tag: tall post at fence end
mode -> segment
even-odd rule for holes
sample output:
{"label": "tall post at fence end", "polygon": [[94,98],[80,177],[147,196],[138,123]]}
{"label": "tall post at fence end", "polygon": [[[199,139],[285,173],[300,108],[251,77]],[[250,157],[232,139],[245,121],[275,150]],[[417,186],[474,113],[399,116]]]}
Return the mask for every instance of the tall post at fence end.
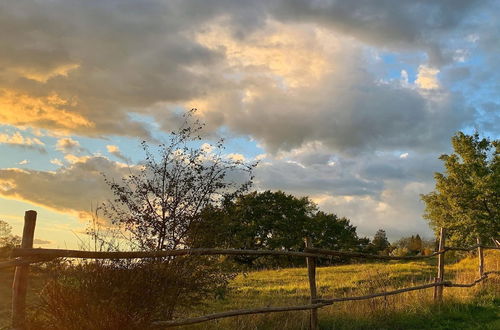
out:
{"label": "tall post at fence end", "polygon": [[[436,279],[438,283],[442,283],[444,281],[445,251],[445,241],[446,229],[441,227],[439,238],[439,245],[438,249],[440,253],[438,257],[438,270],[437,279]],[[443,285],[435,286],[434,297],[435,302],[441,303],[443,300],[443,291],[444,287]]]}
{"label": "tall post at fence end", "polygon": [[[12,289],[12,325],[13,329],[20,330],[25,329],[26,325],[26,298],[29,269],[29,265],[22,265],[16,267]],[[23,234],[21,244],[21,248],[32,248],[33,246],[35,225],[36,225],[37,211],[30,210],[25,212]]]}
{"label": "tall post at fence end", "polygon": [[[308,276],[310,288],[310,300],[311,304],[316,303],[317,296],[316,277],[316,257],[307,257],[306,260],[307,262]],[[315,330],[319,329],[318,320],[318,310],[319,309],[315,308],[310,310],[310,329]],[[312,248],[313,246],[312,241],[310,237],[305,237],[305,244],[306,248]]]}
{"label": "tall post at fence end", "polygon": [[478,236],[477,241],[478,251],[479,269],[479,277],[482,278],[484,274],[484,260],[483,249],[481,245],[481,240]]}

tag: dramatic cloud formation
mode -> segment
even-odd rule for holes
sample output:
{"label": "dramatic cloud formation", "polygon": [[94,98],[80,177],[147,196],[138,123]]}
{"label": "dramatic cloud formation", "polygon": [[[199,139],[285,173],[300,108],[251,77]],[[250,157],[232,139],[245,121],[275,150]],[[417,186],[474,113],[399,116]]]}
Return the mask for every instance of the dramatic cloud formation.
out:
{"label": "dramatic cloud formation", "polygon": [[117,179],[128,173],[128,168],[123,164],[113,162],[103,157],[98,156],[90,157],[74,158],[73,163],[54,172],[14,169],[0,169],[0,196],[30,202],[36,205],[44,206],[62,212],[77,213],[84,217],[90,212],[92,205],[97,205],[104,202],[111,197],[110,191],[103,179],[103,173]]}
{"label": "dramatic cloud formation", "polygon": [[[383,121],[403,108],[417,113],[411,115],[400,114],[399,119],[406,122],[416,119],[420,129],[436,119],[426,115],[430,107],[443,107],[446,115],[459,117],[445,132],[458,128],[464,118],[459,109],[454,113],[446,106],[455,107],[453,100],[448,100],[445,105],[429,103],[414,91],[402,91],[392,84],[380,84],[377,77],[359,68],[371,64],[361,53],[366,45],[401,51],[421,51],[427,54],[430,67],[424,65],[417,84],[425,88],[437,86],[433,73],[441,66],[452,61],[457,50],[448,44],[449,38],[476,28],[478,23],[471,18],[485,4],[472,1],[409,2],[333,1],[259,1],[251,2],[215,1],[124,1],[119,3],[104,1],[55,1],[43,3],[22,0],[1,5],[0,29],[10,32],[0,40],[3,51],[0,57],[0,64],[7,69],[0,73],[2,121],[16,125],[29,125],[87,135],[115,134],[148,137],[149,133],[142,123],[130,118],[129,112],[149,114],[158,118],[170,118],[168,107],[180,101],[213,112],[209,118],[214,126],[226,124],[238,132],[254,134],[273,148],[289,148],[311,139],[337,140],[341,133],[338,126],[350,131],[364,130],[365,126],[358,122],[366,114],[378,113],[381,109],[371,107],[380,102],[386,112],[376,117]],[[271,124],[283,127],[292,124],[305,107],[313,113],[313,118],[301,122],[296,137],[281,136],[279,127],[273,137],[251,123],[261,118],[264,111],[272,113]],[[376,124],[371,134],[389,136],[401,127],[397,117],[393,129],[380,131]],[[207,97],[225,105],[217,108],[205,107]],[[325,116],[332,118],[318,129],[318,133],[310,133]],[[251,119],[249,125],[243,125],[239,119],[242,112]],[[278,105],[285,99],[299,109],[289,108],[289,104]],[[369,137],[362,135],[352,137],[359,141]],[[334,137],[322,131],[339,132]],[[163,102],[164,108],[154,107]],[[361,141],[346,144],[360,145]]]}

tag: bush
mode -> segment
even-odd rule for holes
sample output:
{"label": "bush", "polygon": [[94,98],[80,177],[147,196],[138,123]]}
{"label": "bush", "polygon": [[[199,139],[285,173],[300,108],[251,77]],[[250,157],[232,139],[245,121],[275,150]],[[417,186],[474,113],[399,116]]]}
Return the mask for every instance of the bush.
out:
{"label": "bush", "polygon": [[171,319],[186,307],[203,303],[204,298],[211,295],[221,295],[233,274],[224,271],[222,264],[216,258],[180,257],[169,261],[94,261],[81,263],[65,262],[51,265],[51,278],[40,294],[40,303],[35,313],[30,316],[30,329],[80,330],[101,329],[147,329],[152,321]]}
{"label": "bush", "polygon": [[409,250],[407,248],[403,247],[399,247],[395,249],[389,254],[392,256],[396,256],[398,257],[403,256],[407,256],[409,254]]}

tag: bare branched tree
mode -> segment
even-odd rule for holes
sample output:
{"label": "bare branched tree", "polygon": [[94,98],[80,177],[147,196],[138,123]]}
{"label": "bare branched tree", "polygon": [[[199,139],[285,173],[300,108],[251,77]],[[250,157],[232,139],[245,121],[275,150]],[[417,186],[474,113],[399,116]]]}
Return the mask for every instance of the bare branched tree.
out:
{"label": "bare branched tree", "polygon": [[131,240],[137,248],[151,250],[173,249],[188,246],[188,235],[190,227],[199,220],[200,213],[206,206],[218,204],[225,200],[234,198],[249,189],[252,183],[252,171],[256,164],[248,164],[241,160],[234,159],[224,154],[224,141],[220,138],[213,146],[202,142],[201,133],[205,125],[193,116],[197,110],[193,109],[185,115],[183,124],[176,133],[172,131],[170,141],[153,147],[143,140],[141,144],[146,156],[145,161],[130,168],[130,174],[118,182],[112,179],[105,178],[116,198],[104,204],[104,211],[107,218],[130,234]]}

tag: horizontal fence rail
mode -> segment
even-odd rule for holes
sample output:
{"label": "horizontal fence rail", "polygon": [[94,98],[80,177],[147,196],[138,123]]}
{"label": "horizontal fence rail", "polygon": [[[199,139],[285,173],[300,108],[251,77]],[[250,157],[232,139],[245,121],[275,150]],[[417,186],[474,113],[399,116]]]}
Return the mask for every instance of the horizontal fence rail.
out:
{"label": "horizontal fence rail", "polygon": [[180,320],[159,321],[153,322],[153,325],[158,326],[163,326],[168,327],[186,325],[194,324],[208,321],[218,319],[237,316],[267,313],[282,312],[309,310],[324,307],[330,305],[330,303],[315,303],[315,304],[296,306],[268,307],[259,308],[253,309],[236,310],[218,313],[210,314],[198,317]]}
{"label": "horizontal fence rail", "polygon": [[[114,259],[161,258],[183,256],[243,255],[266,256],[288,256],[307,258],[309,284],[311,293],[310,304],[297,306],[266,307],[253,309],[235,310],[178,320],[155,321],[152,325],[156,327],[169,327],[199,323],[217,319],[243,315],[306,310],[310,310],[310,328],[316,330],[318,326],[317,309],[339,302],[364,300],[399,294],[412,291],[434,288],[434,298],[436,302],[442,302],[443,287],[472,287],[485,280],[492,274],[500,274],[500,271],[484,271],[483,249],[500,250],[500,246],[483,246],[478,238],[478,244],[468,247],[445,247],[445,229],[441,228],[439,250],[429,255],[423,256],[386,256],[346,251],[340,251],[318,248],[314,248],[310,239],[306,239],[306,246],[304,251],[274,250],[253,250],[202,248],[153,251],[107,252],[58,249],[34,249],[31,244],[23,244],[21,248],[14,248],[11,255],[12,260],[0,262],[0,268],[16,267],[16,274],[13,285],[13,310],[12,321],[15,329],[25,329],[25,304],[28,270],[29,264],[49,261],[59,258]],[[331,258],[332,256],[380,260],[417,260],[438,257],[438,277],[431,283],[361,296],[334,298],[316,298],[316,258]],[[444,256],[447,251],[472,251],[478,249],[479,269],[479,278],[470,283],[454,283],[444,280]],[[23,242],[32,242],[36,217],[36,211],[27,211],[25,218],[25,229],[23,233]]]}
{"label": "horizontal fence rail", "polygon": [[[103,259],[125,259],[156,258],[191,255],[205,256],[210,255],[232,255],[281,256],[311,257],[324,258],[328,258],[332,256],[384,260],[416,260],[430,258],[437,256],[451,250],[466,251],[470,251],[479,247],[475,245],[470,248],[456,248],[446,247],[444,250],[438,251],[426,256],[387,256],[371,254],[352,252],[332,250],[316,248],[305,248],[304,252],[284,250],[253,250],[231,249],[200,248],[196,249],[180,249],[157,251],[110,252],[87,251],[59,249],[25,248],[14,248],[10,256],[13,258],[23,257],[22,261],[8,261],[0,263],[0,268],[4,268],[16,266],[18,262],[29,263],[41,262],[37,258],[43,258],[47,259],[62,258]],[[481,248],[486,249],[500,250],[500,247],[480,245]],[[25,260],[24,257],[31,257],[34,258]]]}
{"label": "horizontal fence rail", "polygon": [[304,251],[309,253],[313,253],[317,256],[335,256],[357,258],[371,259],[386,260],[415,260],[422,259],[431,258],[446,252],[446,250],[438,251],[426,256],[387,256],[371,254],[353,252],[330,250],[326,249],[314,248],[305,248]]}
{"label": "horizontal fence rail", "polygon": [[18,248],[13,250],[11,257],[20,257],[29,256],[33,257],[72,258],[105,259],[125,259],[148,258],[158,258],[175,256],[196,255],[200,256],[205,255],[252,255],[263,256],[268,255],[279,256],[316,257],[318,254],[312,253],[295,251],[275,250],[251,250],[229,249],[202,248],[194,249],[180,249],[156,251],[111,252],[84,251],[74,250],[50,249],[24,249]]}

